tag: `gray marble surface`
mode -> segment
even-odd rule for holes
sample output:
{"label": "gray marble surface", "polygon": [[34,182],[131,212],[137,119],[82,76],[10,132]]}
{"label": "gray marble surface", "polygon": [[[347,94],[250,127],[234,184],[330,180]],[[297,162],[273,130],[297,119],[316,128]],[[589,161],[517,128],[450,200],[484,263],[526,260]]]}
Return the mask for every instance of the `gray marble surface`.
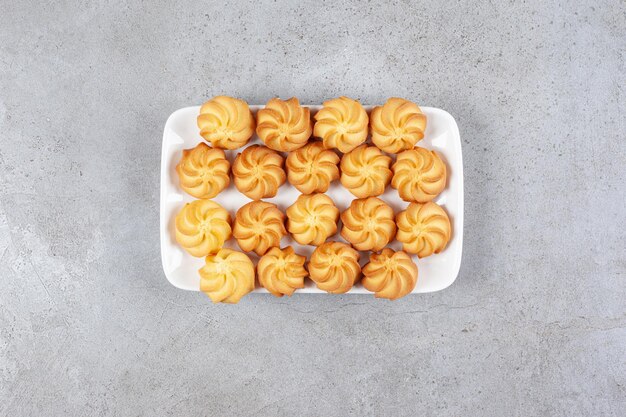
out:
{"label": "gray marble surface", "polygon": [[[123,2],[34,2],[1,0],[0,33],[0,416],[52,415],[367,416],[573,416],[622,416],[626,414],[626,92],[626,7],[624,1],[425,2],[251,1],[229,6],[189,1]],[[166,281],[161,268],[158,229],[160,144],[164,122],[172,111],[224,92],[259,104],[276,95],[314,103],[343,94],[374,104],[396,95],[448,110],[457,119],[463,140],[466,210],[464,257],[458,281],[442,292],[385,302],[366,296],[295,296],[288,300],[253,294],[235,306],[212,305],[202,294],[177,290]]]}

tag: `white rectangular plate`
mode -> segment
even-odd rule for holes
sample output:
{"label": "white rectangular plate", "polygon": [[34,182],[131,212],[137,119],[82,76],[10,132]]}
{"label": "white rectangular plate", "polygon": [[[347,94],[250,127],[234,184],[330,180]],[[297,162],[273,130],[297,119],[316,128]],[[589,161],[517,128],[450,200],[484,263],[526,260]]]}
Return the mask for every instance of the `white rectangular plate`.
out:
{"label": "white rectangular plate", "polygon": [[[440,253],[423,259],[413,258],[419,269],[418,281],[413,293],[423,293],[441,290],[453,283],[459,272],[462,254],[464,193],[463,188],[463,168],[460,136],[456,122],[450,114],[438,108],[421,107],[428,121],[424,138],[418,145],[438,152],[448,167],[448,183],[446,188],[435,201],[446,209],[452,224],[452,237],[446,249]],[[177,174],[175,169],[182,155],[182,150],[195,147],[202,139],[196,124],[199,106],[178,109],[168,119],[165,126],[162,147],[160,209],[160,229],[162,264],[167,279],[175,286],[182,289],[199,291],[199,279],[198,271],[204,263],[204,259],[192,257],[175,242],[174,218],[184,204],[194,199],[179,187]],[[241,193],[232,184],[214,199],[229,211],[233,219],[238,208],[251,201]],[[296,199],[300,193],[287,182],[280,188],[276,197],[266,200],[275,203],[284,212]],[[345,210],[355,197],[335,181],[326,194],[330,196],[341,211]],[[388,186],[381,198],[393,207],[396,214],[409,204],[400,199],[396,190]],[[281,240],[281,246],[292,245],[297,253],[310,257],[314,247],[300,245],[288,236]],[[311,280],[307,278],[305,287],[296,293],[326,293],[317,288]],[[348,294],[369,293],[358,283]],[[226,151],[227,158],[232,162],[239,151]],[[368,253],[361,253],[361,266],[368,262]],[[225,246],[238,249],[236,242],[231,238]],[[310,105],[311,113],[315,114],[322,106]],[[397,250],[402,246],[395,240],[389,246]],[[261,143],[256,134],[248,144]],[[263,106],[249,106],[254,113]],[[331,240],[344,241],[338,233]],[[258,257],[253,253],[249,255],[256,264]],[[255,292],[268,292],[257,285]],[[365,106],[368,113],[373,106]]]}

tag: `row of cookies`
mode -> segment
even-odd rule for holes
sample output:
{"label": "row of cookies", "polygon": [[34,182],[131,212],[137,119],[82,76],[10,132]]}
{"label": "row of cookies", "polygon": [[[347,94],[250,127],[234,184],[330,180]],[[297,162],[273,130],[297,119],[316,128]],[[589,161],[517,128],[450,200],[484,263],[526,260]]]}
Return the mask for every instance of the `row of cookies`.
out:
{"label": "row of cookies", "polygon": [[[327,191],[332,181],[339,179],[342,185],[358,198],[363,198],[381,195],[390,182],[404,201],[425,203],[432,200],[445,189],[447,173],[445,164],[436,152],[420,147],[415,147],[398,154],[395,163],[375,146],[360,145],[340,157],[332,150],[325,149],[322,142],[314,141],[290,153],[285,160],[281,154],[265,146],[257,145],[249,146],[236,156],[232,166],[232,173],[236,188],[250,199],[257,200],[276,196],[279,188],[287,181],[304,194],[322,193]],[[213,198],[230,184],[230,164],[222,150],[200,143],[195,148],[185,150],[177,168],[181,188],[196,198]]]}
{"label": "row of cookies", "polygon": [[227,96],[217,96],[202,105],[197,121],[201,136],[215,147],[232,150],[244,146],[256,132],[266,146],[276,151],[291,152],[305,145],[312,135],[322,139],[323,146],[328,149],[334,148],[343,153],[347,153],[365,142],[369,133],[374,144],[383,151],[394,154],[414,147],[417,142],[423,138],[427,122],[427,118],[416,104],[402,98],[390,98],[384,105],[375,107],[369,116],[363,106],[356,100],[346,97],[341,97],[323,102],[323,108],[314,115],[315,122],[312,121],[309,108],[301,105],[296,97],[286,100],[271,98],[264,107],[257,112],[256,119],[245,101]]}
{"label": "row of cookies", "polygon": [[446,247],[451,235],[450,221],[445,210],[433,202],[411,204],[396,216],[392,208],[382,200],[376,197],[353,200],[349,207],[340,215],[331,198],[324,194],[299,195],[295,203],[286,210],[287,218],[275,204],[264,201],[254,201],[246,204],[237,211],[232,227],[229,213],[217,203],[211,200],[196,200],[185,205],[175,218],[176,241],[192,256],[203,257],[217,252],[232,235],[242,250],[262,256],[272,247],[279,247],[282,238],[289,232],[295,241],[303,245],[321,245],[337,232],[339,216],[342,222],[341,236],[357,250],[378,252],[387,246],[395,237],[403,246],[403,250],[422,258],[441,252]]}
{"label": "row of cookies", "polygon": [[397,299],[410,293],[415,287],[418,276],[418,268],[407,253],[386,248],[379,253],[372,253],[367,264],[361,269],[359,262],[359,253],[347,244],[340,242],[326,242],[314,251],[309,262],[305,265],[306,257],[298,254],[289,246],[284,248],[274,247],[259,259],[256,270],[250,258],[244,253],[225,248],[205,258],[205,265],[199,270],[200,278],[200,290],[206,293],[213,302],[237,303],[242,297],[253,290],[255,286],[255,274],[260,285],[277,297],[290,296],[298,289],[304,288],[304,281],[308,275],[318,288],[329,293],[340,294],[349,291],[360,278],[363,285],[368,291],[374,292],[377,298]]}

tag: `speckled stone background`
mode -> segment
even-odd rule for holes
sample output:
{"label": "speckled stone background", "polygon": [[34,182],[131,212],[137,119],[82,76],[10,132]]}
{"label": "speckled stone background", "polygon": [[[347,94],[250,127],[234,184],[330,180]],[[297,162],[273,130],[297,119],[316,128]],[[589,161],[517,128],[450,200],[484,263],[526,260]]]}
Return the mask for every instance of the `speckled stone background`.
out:
{"label": "speckled stone background", "polygon": [[[124,2],[1,2],[0,46],[0,415],[206,416],[574,416],[626,416],[626,4],[622,1],[447,1],[441,2],[251,1],[228,5],[190,1]],[[165,120],[177,108],[200,103],[221,92],[261,104],[273,96],[297,96],[306,104],[345,94],[373,104],[397,95],[449,111],[457,120],[462,135],[465,169],[466,226],[463,264],[457,282],[442,292],[385,303],[370,296],[295,296],[288,300],[253,294],[235,306],[212,305],[202,294],[177,290],[166,281],[161,268],[158,233],[160,144]]]}

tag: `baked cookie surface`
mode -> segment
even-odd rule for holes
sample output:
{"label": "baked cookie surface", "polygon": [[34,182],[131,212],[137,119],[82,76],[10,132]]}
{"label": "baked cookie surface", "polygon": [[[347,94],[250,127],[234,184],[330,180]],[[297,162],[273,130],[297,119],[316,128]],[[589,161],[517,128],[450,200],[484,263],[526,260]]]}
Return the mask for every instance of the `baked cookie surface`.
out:
{"label": "baked cookie surface", "polygon": [[301,106],[297,98],[294,97],[284,101],[278,98],[274,98],[268,101],[265,107],[258,111],[256,132],[260,139],[270,148],[277,151],[287,152],[295,150],[305,145],[312,134],[312,125],[310,115],[310,110],[306,107]]}
{"label": "baked cookie surface", "polygon": [[446,185],[447,173],[446,166],[438,154],[434,151],[419,147],[413,149],[401,152],[398,156],[392,168],[393,174],[391,186],[398,190],[398,194],[404,201],[425,203],[432,200],[440,194],[444,189]]}
{"label": "baked cookie surface", "polygon": [[339,210],[335,205],[332,199],[324,194],[312,194],[310,195],[300,195],[294,204],[287,208],[286,212],[287,216],[287,228],[296,242],[305,245],[320,245],[337,232],[337,223],[339,216]]}
{"label": "baked cookie surface", "polygon": [[354,195],[359,198],[364,198],[383,194],[392,177],[391,164],[391,158],[383,153],[376,147],[363,144],[348,153],[344,154],[341,160],[341,174],[340,181],[343,186]]}
{"label": "baked cookie surface", "polygon": [[451,226],[449,218],[445,210],[434,202],[429,202],[425,203],[410,203],[406,210],[399,213],[396,220],[398,230],[396,236],[397,240],[403,244],[403,250],[409,253],[416,254],[422,258],[441,252],[446,247],[451,235]]}
{"label": "baked cookie surface", "polygon": [[418,141],[424,138],[427,120],[426,116],[416,104],[404,99],[398,98],[391,98],[382,106],[377,106],[372,110],[370,118],[370,130],[372,137],[372,142],[379,148],[388,153],[396,153],[413,148]]}
{"label": "baked cookie surface", "polygon": [[230,179],[229,174],[230,164],[225,155],[223,150],[210,147],[201,141],[195,148],[183,150],[183,155],[176,168],[179,178],[180,187],[189,194],[199,199],[209,199],[214,197],[218,194],[230,184]]}
{"label": "baked cookie surface", "polygon": [[304,288],[304,279],[308,274],[305,268],[306,257],[296,253],[291,246],[282,249],[277,247],[273,247],[264,255],[259,260],[257,267],[257,274],[260,285],[267,289],[270,293],[278,297],[285,295],[291,296],[297,289]]}
{"label": "baked cookie surface", "polygon": [[238,154],[233,164],[232,169],[235,186],[241,193],[254,200],[259,200],[263,198],[270,198],[276,196],[279,187],[285,183],[286,179],[286,175],[283,169],[284,158],[278,153],[264,146],[258,145],[251,145]]}
{"label": "baked cookie surface", "polygon": [[364,199],[357,199],[353,200],[348,208],[341,215],[342,227],[341,232],[341,236],[349,242],[358,250],[365,251],[367,250],[378,251],[385,247],[395,236],[396,228],[393,209],[386,203],[382,200],[376,197],[371,197]]}
{"label": "baked cookie surface", "polygon": [[406,252],[402,251],[395,252],[391,249],[385,248],[378,254],[372,253],[368,262],[362,269],[363,277],[361,282],[368,291],[374,292],[376,298],[383,298],[394,300],[405,296],[413,291],[417,282],[418,274],[418,270],[417,266]]}
{"label": "baked cookie surface", "polygon": [[328,190],[332,181],[339,179],[339,171],[338,164],[340,160],[339,156],[332,150],[325,149],[321,142],[315,141],[308,144],[294,151],[290,152],[286,160],[287,177],[289,182],[303,194],[322,193]]}
{"label": "baked cookie surface", "polygon": [[367,138],[368,132],[369,118],[363,106],[357,101],[344,96],[330,100],[324,101],[322,109],[315,114],[314,136],[322,139],[325,148],[335,148],[343,153],[347,153],[364,142]]}
{"label": "baked cookie surface", "polygon": [[239,99],[226,96],[216,96],[202,105],[197,120],[197,125],[200,130],[200,135],[215,147],[232,150],[240,147],[246,144],[255,132],[255,120],[251,111],[248,105],[245,101]]}
{"label": "baked cookie surface", "polygon": [[347,244],[340,242],[326,242],[315,249],[310,259],[308,266],[310,278],[314,281],[319,289],[335,294],[345,293],[351,289],[359,277],[361,269],[359,263],[359,253]]}
{"label": "baked cookie surface", "polygon": [[210,200],[197,200],[186,204],[178,213],[175,220],[175,237],[177,242],[191,255],[197,257],[203,257],[209,254],[215,253],[221,249],[227,239],[231,237],[230,215],[222,206],[215,202]]}
{"label": "baked cookie surface", "polygon": [[237,303],[245,295],[251,292],[254,288],[255,276],[254,265],[248,256],[241,252],[225,248],[213,255],[208,255],[205,260],[205,265],[199,270],[200,280],[200,290],[209,296],[214,303]]}
{"label": "baked cookie surface", "polygon": [[287,233],[284,224],[285,216],[275,204],[262,201],[254,201],[244,205],[237,211],[233,228],[233,234],[240,248],[244,251],[250,252],[254,251],[259,256],[265,254],[269,248],[280,246],[281,238]]}

